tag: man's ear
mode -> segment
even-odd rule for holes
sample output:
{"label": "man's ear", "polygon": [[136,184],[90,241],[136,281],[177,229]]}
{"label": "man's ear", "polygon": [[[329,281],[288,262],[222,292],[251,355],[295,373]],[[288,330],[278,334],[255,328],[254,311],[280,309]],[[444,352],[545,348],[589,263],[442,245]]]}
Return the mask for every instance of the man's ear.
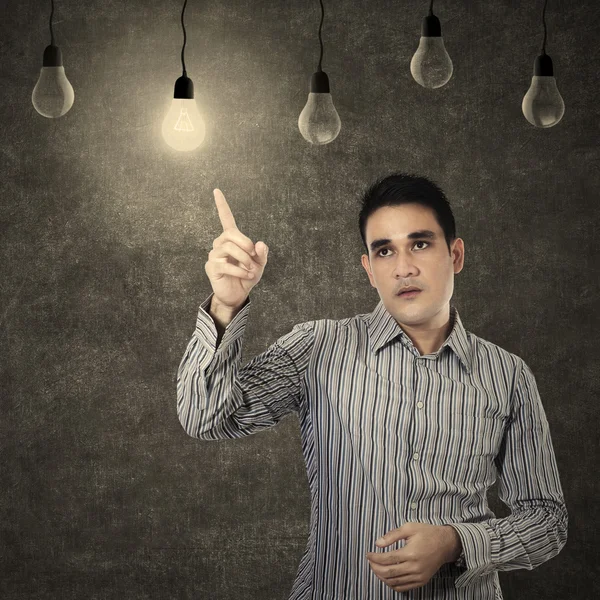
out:
{"label": "man's ear", "polygon": [[457,238],[454,243],[452,250],[453,250],[453,259],[454,273],[457,274],[461,272],[463,268],[464,264],[464,240],[461,238]]}
{"label": "man's ear", "polygon": [[364,254],[361,256],[361,260],[363,267],[367,273],[372,287],[376,287],[373,277],[370,263],[368,255]]}

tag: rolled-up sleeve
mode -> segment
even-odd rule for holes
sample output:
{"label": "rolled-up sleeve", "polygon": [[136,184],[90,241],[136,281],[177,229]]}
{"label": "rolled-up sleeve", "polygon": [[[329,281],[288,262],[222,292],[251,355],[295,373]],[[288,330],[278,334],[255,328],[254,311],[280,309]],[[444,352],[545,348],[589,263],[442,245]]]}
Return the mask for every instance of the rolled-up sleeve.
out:
{"label": "rolled-up sleeve", "polygon": [[243,337],[251,303],[249,298],[226,328],[217,349],[217,331],[214,321],[208,312],[213,293],[199,307],[195,329],[177,370],[177,414],[182,427],[191,437],[208,440],[239,438],[275,425],[286,415],[297,410],[305,392],[303,379],[313,348],[313,321],[295,325],[291,331],[277,340],[265,351],[240,368]]}
{"label": "rolled-up sleeve", "polygon": [[466,569],[455,581],[455,587],[466,587],[476,578],[495,571],[507,571],[515,569],[533,569],[557,555],[567,542],[568,517],[547,419],[538,391],[534,375],[526,363],[519,358],[520,372],[512,399],[511,415],[507,423],[501,447],[495,461],[498,472],[498,497],[511,509],[511,514],[504,518],[495,518],[475,523],[449,523],[459,534],[464,550]]}

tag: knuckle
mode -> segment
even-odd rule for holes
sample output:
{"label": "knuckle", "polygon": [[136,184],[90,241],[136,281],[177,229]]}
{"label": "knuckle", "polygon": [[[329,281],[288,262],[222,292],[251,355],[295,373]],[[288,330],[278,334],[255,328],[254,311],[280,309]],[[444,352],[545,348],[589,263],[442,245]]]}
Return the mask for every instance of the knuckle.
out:
{"label": "knuckle", "polygon": [[224,241],[221,245],[219,249],[219,250],[227,256],[232,256],[234,251],[233,244],[229,241]]}

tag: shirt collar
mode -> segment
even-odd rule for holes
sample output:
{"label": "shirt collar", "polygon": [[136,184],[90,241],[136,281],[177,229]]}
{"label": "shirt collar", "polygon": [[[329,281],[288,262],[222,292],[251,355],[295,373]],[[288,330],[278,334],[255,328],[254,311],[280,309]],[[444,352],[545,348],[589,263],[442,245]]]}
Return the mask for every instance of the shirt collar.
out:
{"label": "shirt collar", "polygon": [[[403,344],[408,347],[414,347],[412,341],[399,325],[395,319],[380,300],[374,310],[366,316],[366,320],[369,332],[370,346],[375,353],[387,343],[398,336]],[[444,346],[449,346],[459,358],[469,373],[472,367],[472,356],[469,342],[456,306],[450,305],[450,313],[451,331],[437,353],[441,352]]]}

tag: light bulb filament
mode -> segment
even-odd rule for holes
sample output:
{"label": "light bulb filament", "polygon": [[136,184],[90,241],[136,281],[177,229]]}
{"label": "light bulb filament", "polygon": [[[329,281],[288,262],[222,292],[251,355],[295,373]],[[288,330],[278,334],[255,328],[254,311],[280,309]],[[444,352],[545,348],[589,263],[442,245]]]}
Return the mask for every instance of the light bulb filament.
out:
{"label": "light bulb filament", "polygon": [[178,119],[175,125],[174,129],[178,131],[193,131],[194,129],[193,125],[190,119],[186,108],[182,108]]}

